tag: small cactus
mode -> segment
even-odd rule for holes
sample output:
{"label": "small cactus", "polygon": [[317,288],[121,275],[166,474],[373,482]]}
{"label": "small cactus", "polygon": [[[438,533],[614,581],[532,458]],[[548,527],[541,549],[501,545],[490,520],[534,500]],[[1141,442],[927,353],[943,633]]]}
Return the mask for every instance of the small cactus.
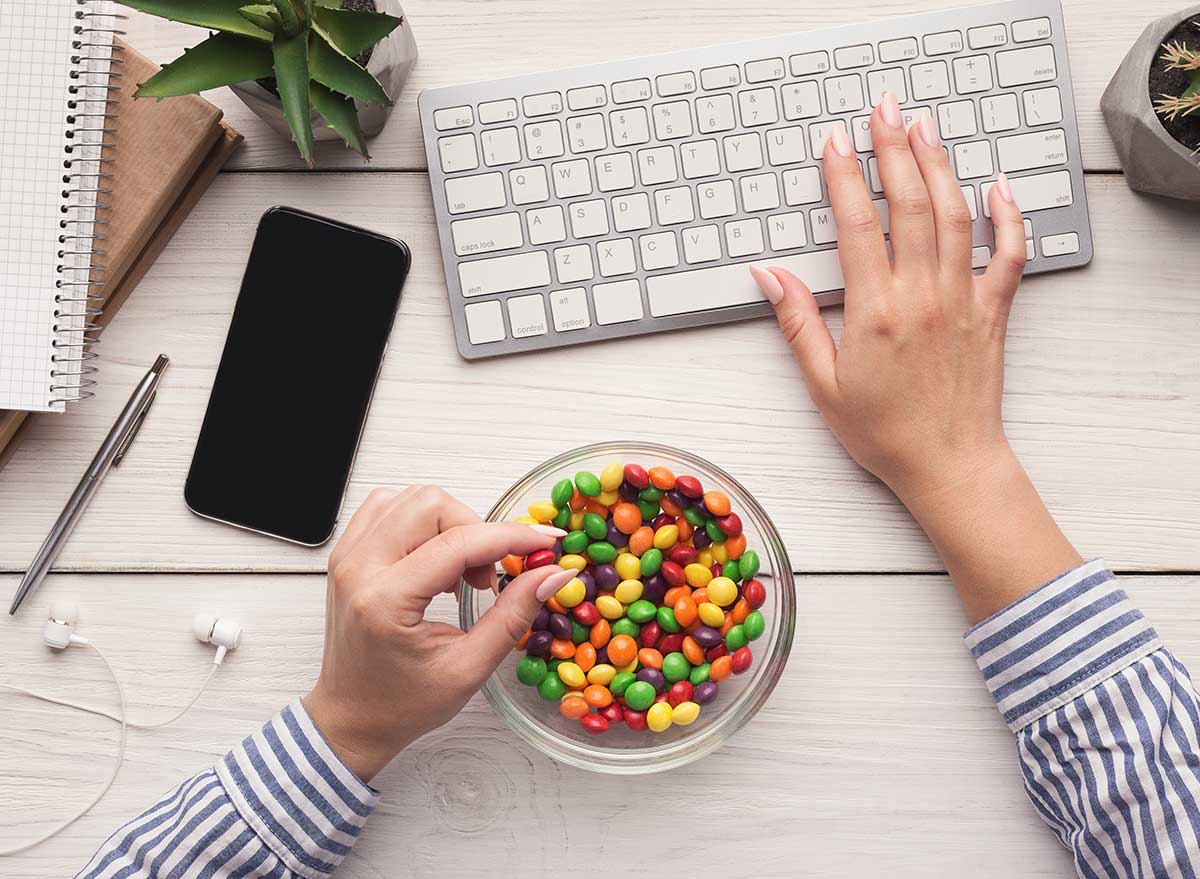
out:
{"label": "small cactus", "polygon": [[[1189,85],[1178,95],[1163,94],[1154,100],[1155,110],[1167,120],[1172,121],[1194,114],[1200,117],[1200,49],[1178,40],[1164,44],[1160,58],[1166,64],[1167,68],[1186,72],[1189,76]],[[1200,30],[1200,21],[1195,25]]]}

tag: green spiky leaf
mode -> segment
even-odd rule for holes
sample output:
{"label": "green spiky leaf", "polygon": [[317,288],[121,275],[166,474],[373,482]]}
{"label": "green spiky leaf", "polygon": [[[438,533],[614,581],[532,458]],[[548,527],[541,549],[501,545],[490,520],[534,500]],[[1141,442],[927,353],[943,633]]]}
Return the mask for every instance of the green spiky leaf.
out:
{"label": "green spiky leaf", "polygon": [[334,9],[341,9],[341,0],[314,0],[314,6],[316,6]]}
{"label": "green spiky leaf", "polygon": [[248,20],[238,12],[240,6],[245,5],[244,0],[121,0],[125,5],[158,17],[239,35],[264,42],[270,42],[273,37],[271,33]]}
{"label": "green spiky leaf", "polygon": [[342,137],[346,144],[358,152],[366,159],[370,158],[360,126],[356,108],[353,99],[335,93],[320,83],[315,81],[310,83],[310,101],[329,126]]}
{"label": "green spiky leaf", "polygon": [[254,39],[227,33],[217,33],[191,49],[186,49],[183,55],[166,65],[157,73],[138,87],[134,97],[160,98],[196,93],[204,90],[269,76],[274,68],[271,47]]}
{"label": "green spiky leaf", "polygon": [[286,119],[301,156],[309,166],[313,166],[313,135],[311,125],[309,94],[309,77],[306,34],[302,33],[292,37],[277,37],[272,45],[276,83]]}
{"label": "green spiky leaf", "polygon": [[272,4],[251,4],[239,8],[239,13],[249,21],[265,30],[273,33],[282,28],[282,23],[277,11]]}
{"label": "green spiky leaf", "polygon": [[339,94],[353,98],[365,104],[389,104],[390,100],[380,83],[367,71],[333,47],[318,32],[311,32],[309,44],[309,72],[311,78]]}
{"label": "green spiky leaf", "polygon": [[1188,99],[1200,95],[1200,71],[1192,75],[1188,88],[1182,93],[1181,98]]}
{"label": "green spiky leaf", "polygon": [[298,10],[291,0],[272,0],[282,22],[282,33],[289,37],[293,37],[301,33],[304,27],[304,22],[301,17],[301,10]]}
{"label": "green spiky leaf", "polygon": [[352,57],[375,45],[402,23],[402,19],[382,13],[362,11],[348,11],[319,5],[314,10],[314,22],[328,38],[331,43],[345,54]]}

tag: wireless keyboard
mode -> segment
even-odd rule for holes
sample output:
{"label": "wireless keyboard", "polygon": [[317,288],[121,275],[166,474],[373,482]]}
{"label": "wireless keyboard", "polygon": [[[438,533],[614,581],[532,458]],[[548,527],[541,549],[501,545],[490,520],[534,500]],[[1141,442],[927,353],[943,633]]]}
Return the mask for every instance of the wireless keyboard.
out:
{"label": "wireless keyboard", "polygon": [[886,90],[897,94],[907,125],[932,112],[975,221],[973,259],[976,269],[986,265],[994,247],[986,196],[998,172],[1006,172],[1025,219],[1028,275],[1088,263],[1092,248],[1061,9],[1057,0],[1012,1],[422,92],[419,105],[458,350],[469,359],[766,315],[771,311],[745,268],[750,263],[788,267],[808,284],[823,304],[841,301],[843,282],[837,255],[837,234],[820,171],[823,146],[835,125],[849,129],[886,230],[887,209],[871,148],[868,114]]}

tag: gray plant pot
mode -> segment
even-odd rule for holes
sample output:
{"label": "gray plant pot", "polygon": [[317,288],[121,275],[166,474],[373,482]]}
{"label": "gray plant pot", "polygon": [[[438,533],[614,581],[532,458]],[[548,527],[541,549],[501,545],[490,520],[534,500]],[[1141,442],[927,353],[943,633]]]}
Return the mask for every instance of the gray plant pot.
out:
{"label": "gray plant pot", "polygon": [[1147,27],[1127,54],[1106,89],[1101,100],[1101,109],[1121,162],[1128,185],[1135,190],[1182,199],[1200,200],[1200,158],[1173,138],[1161,125],[1151,103],[1148,82],[1151,63],[1159,53],[1163,40],[1181,22],[1200,13],[1200,4],[1155,20]]}
{"label": "gray plant pot", "polygon": [[[376,10],[403,18],[402,24],[374,47],[366,68],[380,83],[385,91],[394,101],[418,59],[418,50],[409,20],[405,17],[399,0],[376,0]],[[254,81],[246,81],[230,86],[236,95],[276,132],[289,141],[292,137],[279,97]],[[377,105],[365,106],[357,103],[360,125],[365,137],[370,138],[381,131],[392,109],[391,105]],[[313,133],[316,141],[341,140],[341,136],[327,126],[315,109],[311,113]]]}

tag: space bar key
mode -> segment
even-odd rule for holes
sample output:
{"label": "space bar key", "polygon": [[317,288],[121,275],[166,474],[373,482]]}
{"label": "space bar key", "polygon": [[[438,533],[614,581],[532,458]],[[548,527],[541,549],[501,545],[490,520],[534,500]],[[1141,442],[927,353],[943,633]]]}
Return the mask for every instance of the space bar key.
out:
{"label": "space bar key", "polygon": [[805,282],[814,293],[844,289],[844,281],[836,248],[822,251],[763,259],[750,263],[731,264],[647,278],[645,282],[651,315],[657,317],[704,311],[766,301],[747,269],[750,264],[788,269]]}

